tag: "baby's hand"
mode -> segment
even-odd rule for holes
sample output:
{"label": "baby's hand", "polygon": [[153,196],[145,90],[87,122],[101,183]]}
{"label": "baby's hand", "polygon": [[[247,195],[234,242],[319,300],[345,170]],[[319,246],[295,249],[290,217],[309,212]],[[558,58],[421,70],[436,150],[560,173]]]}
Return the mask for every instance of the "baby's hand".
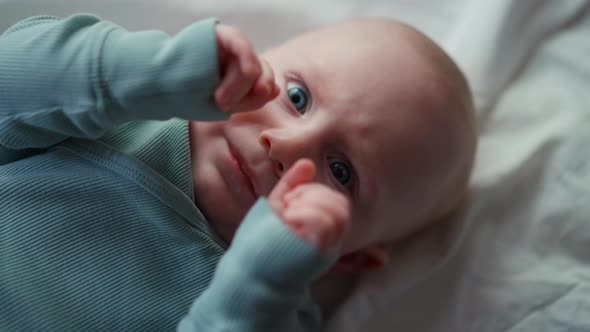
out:
{"label": "baby's hand", "polygon": [[216,27],[216,37],[218,49],[218,56],[221,76],[221,80],[214,94],[214,100],[218,107],[225,112],[238,112],[256,110],[277,96],[280,91],[274,80],[274,74],[269,64],[257,56],[250,42],[242,32],[235,28],[219,23]]}
{"label": "baby's hand", "polygon": [[281,178],[268,197],[268,202],[273,210],[289,228],[293,232],[299,237],[323,253],[330,255],[337,255],[342,241],[350,223],[350,205],[346,196],[322,184],[311,182],[315,174],[315,165],[310,160],[298,160]]}

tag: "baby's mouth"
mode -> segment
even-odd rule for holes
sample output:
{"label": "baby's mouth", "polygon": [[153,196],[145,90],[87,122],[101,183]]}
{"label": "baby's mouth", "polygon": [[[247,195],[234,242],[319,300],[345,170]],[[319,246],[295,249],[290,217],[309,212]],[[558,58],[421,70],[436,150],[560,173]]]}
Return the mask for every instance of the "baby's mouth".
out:
{"label": "baby's mouth", "polygon": [[238,165],[243,175],[246,180],[246,184],[248,188],[248,189],[252,194],[253,196],[257,198],[259,196],[256,191],[251,178],[248,173],[244,168],[243,164],[238,160]]}
{"label": "baby's mouth", "polygon": [[248,164],[245,162],[243,157],[230,145],[229,148],[231,156],[235,162],[236,170],[239,173],[241,180],[246,188],[251,193],[254,198],[256,198],[260,196],[255,185],[255,178],[252,177],[252,173],[248,167]]}

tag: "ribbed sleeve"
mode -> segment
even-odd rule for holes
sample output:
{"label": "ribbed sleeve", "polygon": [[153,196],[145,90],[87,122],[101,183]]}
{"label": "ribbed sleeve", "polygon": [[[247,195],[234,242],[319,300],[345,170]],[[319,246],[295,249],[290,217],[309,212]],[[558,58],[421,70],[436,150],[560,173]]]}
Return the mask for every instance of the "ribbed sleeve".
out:
{"label": "ribbed sleeve", "polygon": [[51,17],[36,17],[25,20],[10,29],[0,37],[0,164],[22,157],[25,149],[49,147],[69,137],[88,138],[94,139],[127,122],[138,120],[163,120],[176,117],[191,120],[220,120],[228,117],[215,107],[211,97],[218,80],[217,48],[215,40],[215,19],[204,20],[193,24],[172,37],[160,31],[131,32],[91,15],[75,15],[62,20]]}
{"label": "ribbed sleeve", "polygon": [[113,27],[95,17],[84,15],[78,15],[62,21],[56,18],[42,17],[28,19],[18,24],[0,37],[0,145],[13,149],[35,148],[48,147],[70,136],[94,138],[99,136],[107,129],[112,128],[114,124],[103,107],[104,101],[97,84],[99,73],[99,57],[101,46],[108,33]]}
{"label": "ribbed sleeve", "polygon": [[[172,117],[194,120],[222,120],[228,118],[212,104],[212,95],[218,81],[217,52],[215,34],[215,19],[208,19],[189,26],[171,38],[159,31],[128,32],[122,29],[113,29],[105,41],[101,58],[101,81],[108,89],[109,100],[117,105],[112,105],[115,122],[122,122],[132,119],[168,119]],[[126,111],[115,111],[121,109]]]}

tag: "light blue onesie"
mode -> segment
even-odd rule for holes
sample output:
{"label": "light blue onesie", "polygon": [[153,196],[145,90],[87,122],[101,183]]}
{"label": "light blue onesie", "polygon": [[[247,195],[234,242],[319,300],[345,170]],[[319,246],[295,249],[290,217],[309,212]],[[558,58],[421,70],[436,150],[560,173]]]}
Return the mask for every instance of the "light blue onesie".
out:
{"label": "light blue onesie", "polygon": [[157,31],[132,33],[90,15],[76,15],[63,20],[51,17],[34,17],[18,23],[0,37],[0,331],[241,331],[315,331],[320,329],[320,314],[308,295],[307,285],[331,264],[333,258],[322,256],[292,234],[271,211],[263,198],[258,201],[241,225],[230,249],[212,232],[193,200],[187,120],[219,120],[225,117],[210,101],[218,79],[214,18],[195,23],[173,37]]}

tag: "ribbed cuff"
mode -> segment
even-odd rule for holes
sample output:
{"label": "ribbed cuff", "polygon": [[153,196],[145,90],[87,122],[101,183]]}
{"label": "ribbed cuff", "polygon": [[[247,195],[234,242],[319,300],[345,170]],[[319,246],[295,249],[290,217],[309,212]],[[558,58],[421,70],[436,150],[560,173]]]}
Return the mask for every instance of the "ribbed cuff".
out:
{"label": "ribbed cuff", "polygon": [[261,197],[251,209],[239,229],[230,248],[235,247],[237,252],[232,253],[236,262],[240,262],[246,272],[252,274],[273,284],[280,285],[287,287],[304,285],[312,281],[324,271],[335,261],[335,257],[324,256],[316,249],[292,233],[272,211],[265,199]]}
{"label": "ribbed cuff", "polygon": [[272,211],[264,199],[259,199],[243,221],[229,249],[220,261],[210,286],[194,303],[189,314],[179,326],[179,331],[285,331],[289,328],[299,330],[297,326],[307,326],[316,330],[320,323],[319,311],[308,312],[309,316],[301,316],[299,310],[307,310],[311,309],[308,288],[309,283],[329,267],[335,258],[324,256],[293,234],[289,230]]}

